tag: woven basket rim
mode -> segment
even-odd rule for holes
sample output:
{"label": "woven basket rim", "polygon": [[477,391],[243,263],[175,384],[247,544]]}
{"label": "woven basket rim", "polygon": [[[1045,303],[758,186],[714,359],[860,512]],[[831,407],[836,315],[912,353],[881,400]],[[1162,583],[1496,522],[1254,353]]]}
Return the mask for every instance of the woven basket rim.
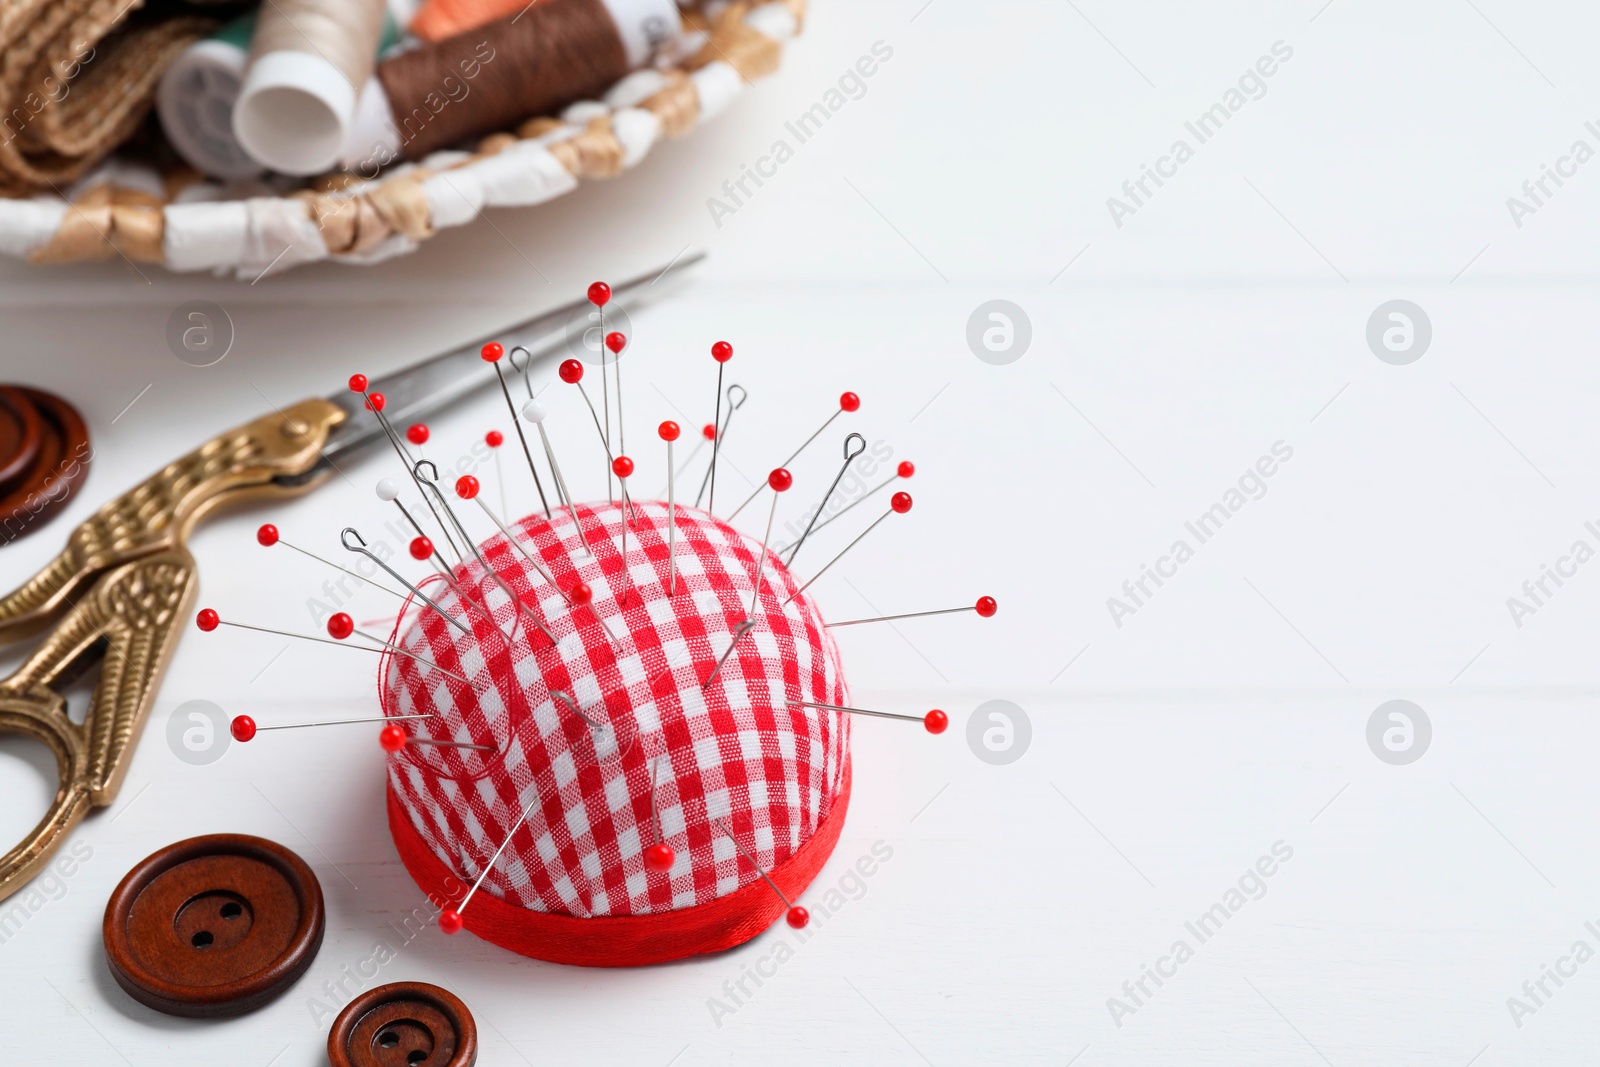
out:
{"label": "woven basket rim", "polygon": [[784,45],[802,30],[807,0],[736,0],[708,15],[685,9],[685,40],[699,45],[677,62],[631,72],[599,99],[574,103],[557,116],[534,116],[516,128],[482,137],[474,150],[439,151],[418,162],[393,165],[369,178],[345,171],[324,175],[283,196],[231,195],[229,188],[184,166],[160,175],[154,167],[112,157],[73,184],[49,193],[0,196],[0,252],[38,264],[63,264],[123,258],[134,264],[157,264],[176,271],[208,270],[252,281],[293,266],[326,259],[367,265],[410,252],[441,229],[466,224],[487,207],[533,206],[569,192],[583,181],[615,178],[641,161],[658,140],[682,137],[724,110],[744,88],[778,70]]}

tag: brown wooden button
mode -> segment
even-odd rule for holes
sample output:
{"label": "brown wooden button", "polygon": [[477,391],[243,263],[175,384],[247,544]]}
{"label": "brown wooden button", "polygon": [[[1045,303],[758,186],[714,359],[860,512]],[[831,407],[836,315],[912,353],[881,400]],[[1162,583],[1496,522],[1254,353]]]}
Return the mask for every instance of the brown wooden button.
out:
{"label": "brown wooden button", "polygon": [[32,470],[38,457],[43,429],[40,417],[33,404],[15,388],[0,385],[0,495],[9,492]]}
{"label": "brown wooden button", "polygon": [[34,413],[41,430],[37,448],[27,469],[15,477],[12,484],[0,490],[0,545],[4,545],[42,526],[74,496],[87,476],[92,454],[87,428],[80,414],[62,398],[40,390],[17,386],[9,390],[27,403]]}
{"label": "brown wooden button", "polygon": [[190,838],[157,851],[128,872],[111,896],[103,919],[103,938],[110,970],[122,989],[141,1003],[168,1014],[190,1017],[231,1016],[254,1010],[285,992],[309,967],[322,943],[325,919],[322,892],[314,873],[299,856],[275,842],[247,835],[222,834]]}
{"label": "brown wooden button", "polygon": [[337,1016],[329,1033],[328,1056],[331,1067],[473,1067],[477,1059],[476,1024],[470,1012],[458,998],[444,989],[425,983],[400,982],[377,987],[357,997]]}

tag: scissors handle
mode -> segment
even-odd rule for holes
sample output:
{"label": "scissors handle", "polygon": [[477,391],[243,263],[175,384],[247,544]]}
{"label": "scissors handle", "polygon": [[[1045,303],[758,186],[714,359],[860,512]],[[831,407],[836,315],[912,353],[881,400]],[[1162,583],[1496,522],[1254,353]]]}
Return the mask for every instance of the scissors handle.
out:
{"label": "scissors handle", "polygon": [[[0,901],[16,891],[41,870],[72,828],[89,810],[112,803],[167,665],[184,628],[197,588],[196,567],[184,541],[198,520],[221,504],[253,497],[302,491],[314,482],[288,488],[274,480],[302,474],[316,463],[331,431],[347,414],[325,400],[309,400],[220,436],[173,463],[101,509],[75,530],[61,554],[21,587],[0,600],[0,646],[56,624],[11,677],[0,680],[0,733],[22,733],[44,742],[56,756],[60,781],[53,805],[33,831],[0,859]],[[59,688],[98,663],[102,669],[83,724],[72,723]]]}

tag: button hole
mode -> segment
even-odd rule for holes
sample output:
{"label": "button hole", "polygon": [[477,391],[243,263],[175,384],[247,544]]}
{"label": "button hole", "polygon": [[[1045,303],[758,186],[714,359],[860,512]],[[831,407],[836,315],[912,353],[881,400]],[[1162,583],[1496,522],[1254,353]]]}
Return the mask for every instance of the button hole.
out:
{"label": "button hole", "polygon": [[213,936],[209,931],[201,930],[192,935],[191,940],[192,946],[197,949],[203,949],[210,946],[214,940]]}

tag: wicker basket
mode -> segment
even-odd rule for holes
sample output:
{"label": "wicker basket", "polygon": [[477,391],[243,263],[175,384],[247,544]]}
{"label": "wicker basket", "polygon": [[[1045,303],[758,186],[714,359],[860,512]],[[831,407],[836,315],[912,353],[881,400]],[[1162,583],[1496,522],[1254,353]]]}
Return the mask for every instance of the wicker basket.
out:
{"label": "wicker basket", "polygon": [[784,44],[801,31],[806,0],[740,0],[685,12],[685,34],[677,63],[631,73],[598,100],[576,102],[558,116],[532,116],[515,131],[489,135],[472,151],[442,151],[416,163],[394,166],[370,182],[348,173],[331,174],[280,192],[260,184],[243,195],[183,167],[161,174],[152,166],[112,158],[76,181],[30,197],[0,197],[0,253],[43,264],[104,260],[120,255],[138,263],[160,264],[174,271],[208,271],[250,280],[297,265],[329,259],[366,265],[412,251],[437,230],[469,223],[484,208],[539,204],[573,190],[582,179],[612,178],[639,163],[659,138],[680,137],[725,109],[746,85],[777,70]]}

